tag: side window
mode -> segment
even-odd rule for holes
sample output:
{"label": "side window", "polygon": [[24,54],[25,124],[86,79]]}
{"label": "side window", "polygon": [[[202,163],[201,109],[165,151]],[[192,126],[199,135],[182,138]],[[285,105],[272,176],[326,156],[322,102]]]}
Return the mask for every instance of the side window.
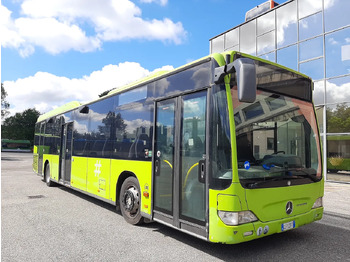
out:
{"label": "side window", "polygon": [[117,107],[115,114],[115,119],[113,127],[113,158],[122,159],[147,160],[151,160],[152,152],[152,145],[151,141],[153,133],[152,132],[153,110],[151,105],[145,105],[141,102],[135,102],[133,103],[127,104]]}
{"label": "side window", "polygon": [[89,105],[89,124],[88,129],[89,137],[86,142],[85,146],[90,148],[89,153],[89,157],[96,157],[109,158],[111,155],[112,144],[111,138],[113,138],[113,127],[115,118],[114,105],[114,97],[111,97],[104,100],[96,102],[96,103]]}
{"label": "side window", "polygon": [[[211,167],[212,167],[210,179],[210,188],[217,189],[222,189],[226,188],[231,184],[232,178],[231,153],[231,147],[230,132],[228,111],[227,102],[226,90],[224,85],[220,86],[216,86],[213,88],[212,105],[211,118],[212,123],[210,123],[211,141],[211,148],[210,152],[211,158]],[[235,120],[241,122],[239,115],[235,116]]]}
{"label": "side window", "polygon": [[73,155],[76,156],[82,156],[87,157],[89,153],[90,135],[88,131],[89,121],[89,115],[88,111],[82,113],[80,109],[78,109],[71,113],[74,120],[73,141]]}

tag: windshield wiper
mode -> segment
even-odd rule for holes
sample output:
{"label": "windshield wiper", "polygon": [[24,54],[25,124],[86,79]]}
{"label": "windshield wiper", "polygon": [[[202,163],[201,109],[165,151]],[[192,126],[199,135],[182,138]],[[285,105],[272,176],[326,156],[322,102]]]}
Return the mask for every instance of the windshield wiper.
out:
{"label": "windshield wiper", "polygon": [[253,182],[255,183],[249,183],[248,182],[247,187],[252,189],[253,188],[257,188],[259,186],[270,182],[283,180],[286,179],[291,179],[291,176],[287,176],[289,175],[285,176],[281,176],[269,177],[265,177],[264,180],[258,181]]}
{"label": "windshield wiper", "polygon": [[320,178],[316,176],[316,172],[310,173],[305,170],[297,168],[287,169],[288,172],[292,171],[296,171],[301,173],[302,174],[294,173],[290,175],[295,176],[303,176],[309,178],[313,181],[316,182],[320,181]]}

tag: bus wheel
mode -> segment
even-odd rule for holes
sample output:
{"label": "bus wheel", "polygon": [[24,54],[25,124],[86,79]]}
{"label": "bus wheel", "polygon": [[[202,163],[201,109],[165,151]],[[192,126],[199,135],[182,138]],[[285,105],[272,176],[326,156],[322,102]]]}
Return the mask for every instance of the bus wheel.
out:
{"label": "bus wheel", "polygon": [[50,168],[49,164],[48,164],[45,169],[44,178],[45,182],[47,186],[51,187],[55,184],[50,180]]}
{"label": "bus wheel", "polygon": [[139,185],[138,180],[134,177],[128,177],[123,183],[120,191],[119,200],[119,204],[121,212],[124,218],[128,223],[136,225],[143,223],[144,219],[141,215],[140,209],[141,203],[141,197]]}

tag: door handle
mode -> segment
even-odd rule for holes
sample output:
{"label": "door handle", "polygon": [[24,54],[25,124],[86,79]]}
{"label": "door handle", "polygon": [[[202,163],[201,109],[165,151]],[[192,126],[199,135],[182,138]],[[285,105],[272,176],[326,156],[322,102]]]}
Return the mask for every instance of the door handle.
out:
{"label": "door handle", "polygon": [[206,169],[206,161],[204,160],[200,160],[198,166],[198,181],[201,183],[205,183]]}
{"label": "door handle", "polygon": [[157,158],[157,160],[155,160],[154,169],[155,167],[155,175],[158,176],[160,175],[160,162]]}

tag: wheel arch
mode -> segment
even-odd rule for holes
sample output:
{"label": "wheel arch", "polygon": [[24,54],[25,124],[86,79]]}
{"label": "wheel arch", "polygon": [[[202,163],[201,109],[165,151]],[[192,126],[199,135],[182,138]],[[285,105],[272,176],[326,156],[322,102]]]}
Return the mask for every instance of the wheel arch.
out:
{"label": "wheel arch", "polygon": [[44,164],[43,167],[43,174],[42,172],[43,176],[44,180],[45,178],[45,173],[48,165],[49,167],[50,165],[50,161],[47,159],[46,159]]}

